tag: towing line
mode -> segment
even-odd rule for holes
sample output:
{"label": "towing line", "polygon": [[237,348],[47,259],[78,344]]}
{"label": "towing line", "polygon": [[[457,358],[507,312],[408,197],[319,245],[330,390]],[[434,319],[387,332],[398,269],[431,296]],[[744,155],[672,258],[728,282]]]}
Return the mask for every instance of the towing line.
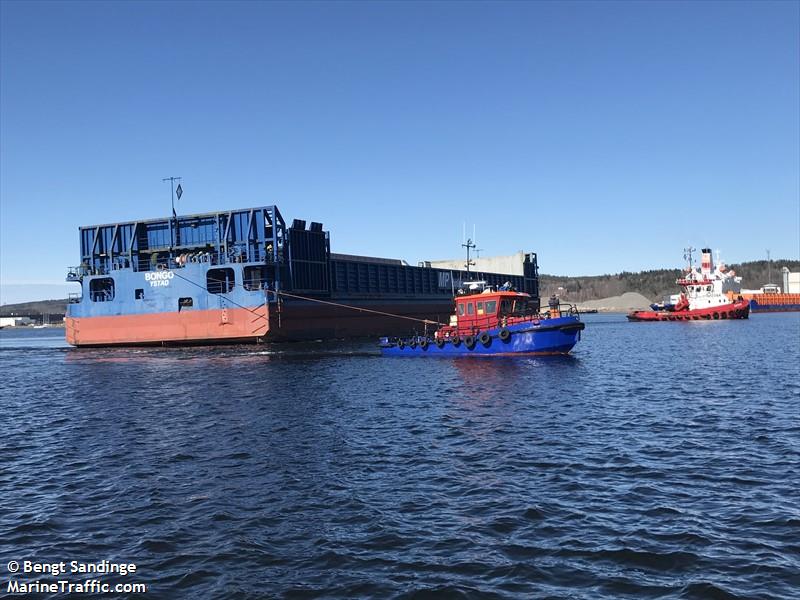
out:
{"label": "towing line", "polygon": [[[271,294],[275,295],[276,299],[281,296],[315,302],[341,308],[349,309],[355,311],[376,314],[389,317],[409,320],[422,323],[426,325],[446,325],[441,322],[417,318],[353,306],[289,293],[288,292],[265,289],[265,293],[267,297]],[[260,318],[264,318],[264,316],[256,311],[235,301],[223,294],[218,294],[231,303],[250,312]],[[177,277],[192,284],[201,289],[206,290],[203,286],[175,272]]]}
{"label": "towing line", "polygon": [[375,310],[352,306],[350,305],[323,300],[315,298],[302,296],[281,291],[264,290],[268,296],[271,293],[276,295],[276,297],[281,296],[315,302],[332,306],[342,308],[396,318],[409,320],[419,322],[428,325],[445,325],[437,321],[422,319]]}

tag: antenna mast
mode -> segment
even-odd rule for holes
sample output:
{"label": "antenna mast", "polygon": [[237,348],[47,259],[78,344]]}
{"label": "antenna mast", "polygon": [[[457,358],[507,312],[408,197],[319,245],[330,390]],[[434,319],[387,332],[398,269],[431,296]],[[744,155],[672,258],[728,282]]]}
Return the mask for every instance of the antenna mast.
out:
{"label": "antenna mast", "polygon": [[466,261],[465,265],[467,273],[470,274],[470,265],[475,265],[474,261],[470,260],[470,249],[476,248],[476,243],[475,245],[470,237],[467,241],[461,245],[466,248]]}
{"label": "antenna mast", "polygon": [[[171,197],[172,219],[169,223],[170,225],[170,238],[171,242],[170,247],[170,257],[172,254],[172,249],[175,245],[175,232],[177,217],[174,205],[175,191],[174,185],[176,181],[180,182],[182,178],[180,177],[168,177],[162,179],[162,182],[170,181],[171,185]],[[181,186],[179,182],[178,187],[178,198],[180,199],[182,192]]]}
{"label": "antenna mast", "polygon": [[684,249],[684,259],[688,261],[689,271],[693,270],[693,259],[692,254],[696,249],[690,246]]}
{"label": "antenna mast", "polygon": [[[161,179],[163,182],[170,181],[171,185],[171,203],[173,218],[176,218],[176,214],[174,204],[175,193],[175,189],[174,185],[176,181],[179,182],[181,181],[182,177],[169,177]],[[180,190],[180,183],[179,188]],[[179,198],[180,200],[180,193]]]}

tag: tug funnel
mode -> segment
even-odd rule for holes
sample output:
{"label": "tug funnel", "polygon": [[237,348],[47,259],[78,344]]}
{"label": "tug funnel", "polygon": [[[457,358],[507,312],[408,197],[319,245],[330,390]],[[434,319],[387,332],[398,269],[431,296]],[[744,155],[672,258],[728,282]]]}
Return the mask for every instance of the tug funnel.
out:
{"label": "tug funnel", "polygon": [[710,248],[704,248],[700,251],[702,252],[701,267],[701,272],[703,275],[710,276],[713,271],[713,267],[712,252]]}

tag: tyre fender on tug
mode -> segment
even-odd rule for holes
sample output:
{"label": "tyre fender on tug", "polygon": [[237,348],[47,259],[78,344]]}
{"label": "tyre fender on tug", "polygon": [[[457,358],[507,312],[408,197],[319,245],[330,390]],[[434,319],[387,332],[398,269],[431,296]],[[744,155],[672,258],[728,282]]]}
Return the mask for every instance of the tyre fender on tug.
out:
{"label": "tyre fender on tug", "polygon": [[486,331],[480,333],[478,337],[478,341],[484,346],[488,347],[491,343],[491,336]]}
{"label": "tyre fender on tug", "polygon": [[472,335],[468,336],[464,339],[464,343],[467,348],[467,349],[472,350],[475,346],[475,339]]}
{"label": "tyre fender on tug", "polygon": [[509,340],[511,336],[511,332],[505,327],[504,327],[499,330],[498,336],[501,341],[505,342]]}

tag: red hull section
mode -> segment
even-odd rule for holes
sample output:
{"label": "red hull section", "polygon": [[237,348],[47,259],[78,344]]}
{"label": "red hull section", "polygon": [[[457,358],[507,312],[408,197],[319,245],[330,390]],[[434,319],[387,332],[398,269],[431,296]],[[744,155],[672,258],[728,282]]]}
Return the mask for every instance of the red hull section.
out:
{"label": "red hull section", "polygon": [[630,321],[680,321],[703,320],[747,319],[749,315],[750,305],[748,301],[742,300],[731,304],[701,309],[692,310],[670,311],[635,311],[627,316]]}
{"label": "red hull section", "polygon": [[66,317],[66,342],[76,346],[98,346],[121,345],[208,343],[256,341],[268,333],[270,327],[264,306],[252,309],[192,310],[151,314],[76,318]]}
{"label": "red hull section", "polygon": [[[66,317],[66,338],[68,343],[78,346],[208,344],[311,340],[377,336],[385,332],[396,335],[410,334],[418,327],[420,334],[425,333],[421,323],[347,308],[304,302],[285,302],[280,309],[271,304],[267,320],[264,305],[249,310],[241,308],[222,310],[187,310],[179,312],[80,318]],[[361,307],[421,319],[436,319],[452,311],[452,300],[396,304],[363,302]]]}

